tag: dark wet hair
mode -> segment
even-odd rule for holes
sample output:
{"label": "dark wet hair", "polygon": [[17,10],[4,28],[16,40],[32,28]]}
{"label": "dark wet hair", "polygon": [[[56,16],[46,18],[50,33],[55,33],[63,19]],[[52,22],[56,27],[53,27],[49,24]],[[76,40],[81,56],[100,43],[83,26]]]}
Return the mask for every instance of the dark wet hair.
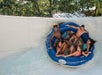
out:
{"label": "dark wet hair", "polygon": [[91,38],[89,38],[91,42],[90,47],[91,48],[97,41]]}
{"label": "dark wet hair", "polygon": [[81,25],[81,27],[85,27],[85,25]]}
{"label": "dark wet hair", "polygon": [[54,28],[59,26],[57,25],[53,25]]}

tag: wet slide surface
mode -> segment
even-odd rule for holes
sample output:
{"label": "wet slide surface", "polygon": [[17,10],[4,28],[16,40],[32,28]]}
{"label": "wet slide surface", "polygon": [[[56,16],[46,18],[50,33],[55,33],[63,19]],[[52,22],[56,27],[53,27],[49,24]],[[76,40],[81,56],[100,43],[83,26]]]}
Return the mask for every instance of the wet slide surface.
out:
{"label": "wet slide surface", "polygon": [[[0,43],[2,45],[0,46],[0,54],[2,54],[2,52],[5,54],[5,53],[8,54],[9,53],[9,51],[14,51],[12,52],[7,57],[2,57],[2,59],[0,59],[0,75],[75,75],[78,74],[78,75],[97,75],[97,74],[100,74],[101,75],[102,72],[102,54],[101,54],[102,52],[101,49],[102,49],[102,35],[99,34],[102,32],[102,18],[101,17],[97,17],[97,18],[80,18],[78,19],[76,18],[76,19],[49,19],[49,18],[46,18],[46,19],[41,19],[41,18],[23,18],[21,17],[19,18],[18,16],[17,18],[14,17],[2,17],[1,15],[0,20],[3,18],[3,19],[6,19],[7,21],[11,22],[13,19],[16,19],[18,23],[21,24],[20,22],[21,22],[20,20],[25,21],[26,20],[27,23],[30,25],[30,27],[29,26],[27,26],[28,29],[27,29],[28,31],[27,31],[29,34],[27,34],[29,36],[27,39],[25,39],[22,41],[22,39],[20,39],[21,38],[24,36],[21,37],[20,35],[17,39],[19,38],[19,40],[18,40],[19,42],[13,41],[10,39],[11,37],[8,36],[8,37],[5,37],[4,39],[6,39],[3,41],[3,40],[1,40],[1,38],[3,39],[4,36],[3,34],[5,34],[5,36],[7,36],[6,34],[6,31],[5,30],[9,31],[9,29],[7,30],[7,28],[6,29],[4,29],[5,32],[2,31],[0,31],[0,35],[1,35],[0,41],[2,41],[2,43]],[[79,67],[77,68],[70,68],[66,66],[63,66],[63,65],[59,65],[50,59],[46,51],[46,47],[45,47],[45,39],[46,39],[47,34],[48,34],[52,26],[50,24],[53,24],[53,23],[57,22],[57,23],[61,21],[74,21],[75,23],[78,23],[78,24],[85,24],[86,25],[86,28],[89,31],[92,38],[94,38],[95,40],[97,40],[97,43],[95,44],[95,51],[94,52],[96,53],[94,54],[94,58],[86,64]],[[21,40],[21,42],[24,42],[25,43],[25,40],[28,40],[28,41],[26,41],[27,44],[26,45],[23,45],[23,43],[20,44],[21,45],[25,47],[25,49],[24,48],[23,49],[20,49],[21,47],[18,46]],[[9,41],[12,41],[8,43],[11,43],[12,46],[12,43],[13,43],[13,48],[9,45],[12,48],[8,49],[9,47],[8,46],[7,47],[5,43],[7,43]],[[5,28],[5,27],[2,27],[2,24],[4,24],[4,26],[6,26],[6,23],[9,25],[7,22],[5,23],[3,22],[4,20],[2,20],[2,24],[0,25],[0,28]],[[36,26],[33,25],[31,26],[31,24],[34,24],[35,22],[34,21],[35,19],[38,20],[38,22],[36,21],[36,24],[35,24]],[[26,30],[26,28],[25,29],[22,29],[23,31],[22,31],[22,35],[25,33]],[[20,31],[19,26],[18,29],[16,29],[17,32]],[[41,29],[42,30],[42,32],[39,32],[39,29]],[[12,34],[13,32],[10,31],[10,34]],[[14,45],[14,42],[17,43]],[[15,31],[15,29],[11,31]],[[20,33],[16,37],[21,34]],[[18,50],[19,52],[15,51]],[[11,24],[13,23],[14,24],[14,22],[11,23]],[[34,34],[34,33],[37,33],[37,34]],[[26,34],[25,34],[25,37],[26,37]],[[38,38],[38,37],[41,37],[41,38]],[[16,48],[16,45],[17,45],[17,48]],[[20,19],[19,21],[18,19]],[[33,21],[31,22],[31,20]],[[44,24],[42,24],[44,22]],[[26,23],[24,23],[26,25]],[[37,26],[36,24],[38,24]],[[36,29],[37,27],[38,29]],[[2,30],[2,29],[0,29],[0,30]],[[9,40],[7,38],[9,38]],[[31,40],[33,40],[32,42]],[[26,46],[28,47],[26,48]],[[8,20],[11,20],[11,21]],[[27,22],[30,21],[30,22]],[[40,23],[39,23],[40,20]],[[31,23],[31,24],[28,23]],[[48,24],[49,24],[49,27]],[[23,28],[23,25],[22,28]],[[34,27],[35,27],[35,30]],[[13,36],[13,35],[10,35]],[[7,42],[4,42],[7,41]],[[27,45],[30,44],[30,45]],[[3,55],[6,56],[6,55]]]}

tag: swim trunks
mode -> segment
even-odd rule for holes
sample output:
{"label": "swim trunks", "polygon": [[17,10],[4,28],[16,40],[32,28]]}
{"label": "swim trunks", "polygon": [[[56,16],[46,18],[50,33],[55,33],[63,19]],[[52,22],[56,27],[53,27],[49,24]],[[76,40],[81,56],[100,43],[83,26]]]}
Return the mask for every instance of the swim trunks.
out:
{"label": "swim trunks", "polygon": [[84,43],[82,47],[82,51],[86,51],[87,47],[88,46]]}

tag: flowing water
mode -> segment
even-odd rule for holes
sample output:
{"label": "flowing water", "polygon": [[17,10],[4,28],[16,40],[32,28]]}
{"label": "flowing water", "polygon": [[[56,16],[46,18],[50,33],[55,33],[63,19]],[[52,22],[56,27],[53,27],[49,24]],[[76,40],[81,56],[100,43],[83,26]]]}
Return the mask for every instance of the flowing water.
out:
{"label": "flowing water", "polygon": [[[11,55],[6,58],[5,58],[1,60],[0,61],[0,75],[77,75],[75,74],[80,75],[95,75],[99,74],[101,75],[102,71],[102,55],[101,51],[102,47],[102,35],[99,34],[102,32],[102,27],[101,22],[102,24],[101,20],[97,21],[93,20],[91,21],[89,21],[85,23],[89,25],[85,27],[87,28],[87,29],[90,33],[92,38],[93,38],[98,41],[97,42],[95,45],[94,58],[90,61],[84,65],[80,66],[81,67],[73,68],[73,67],[71,68],[66,66],[60,65],[59,65],[50,59],[46,51],[45,42],[46,37],[45,39],[45,37],[41,38],[41,41],[37,47],[27,49],[27,50],[17,53]],[[82,20],[81,24],[83,22]],[[46,33],[45,36],[47,35]]]}

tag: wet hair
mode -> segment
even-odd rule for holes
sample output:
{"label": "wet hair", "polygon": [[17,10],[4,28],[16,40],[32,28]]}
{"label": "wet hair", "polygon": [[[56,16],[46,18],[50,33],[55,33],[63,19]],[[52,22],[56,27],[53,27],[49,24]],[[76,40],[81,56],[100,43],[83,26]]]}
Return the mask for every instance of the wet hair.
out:
{"label": "wet hair", "polygon": [[91,48],[97,41],[91,38],[89,38],[91,42],[90,47]]}
{"label": "wet hair", "polygon": [[53,28],[58,27],[58,25],[53,25]]}
{"label": "wet hair", "polygon": [[85,27],[85,25],[81,25],[81,27]]}

